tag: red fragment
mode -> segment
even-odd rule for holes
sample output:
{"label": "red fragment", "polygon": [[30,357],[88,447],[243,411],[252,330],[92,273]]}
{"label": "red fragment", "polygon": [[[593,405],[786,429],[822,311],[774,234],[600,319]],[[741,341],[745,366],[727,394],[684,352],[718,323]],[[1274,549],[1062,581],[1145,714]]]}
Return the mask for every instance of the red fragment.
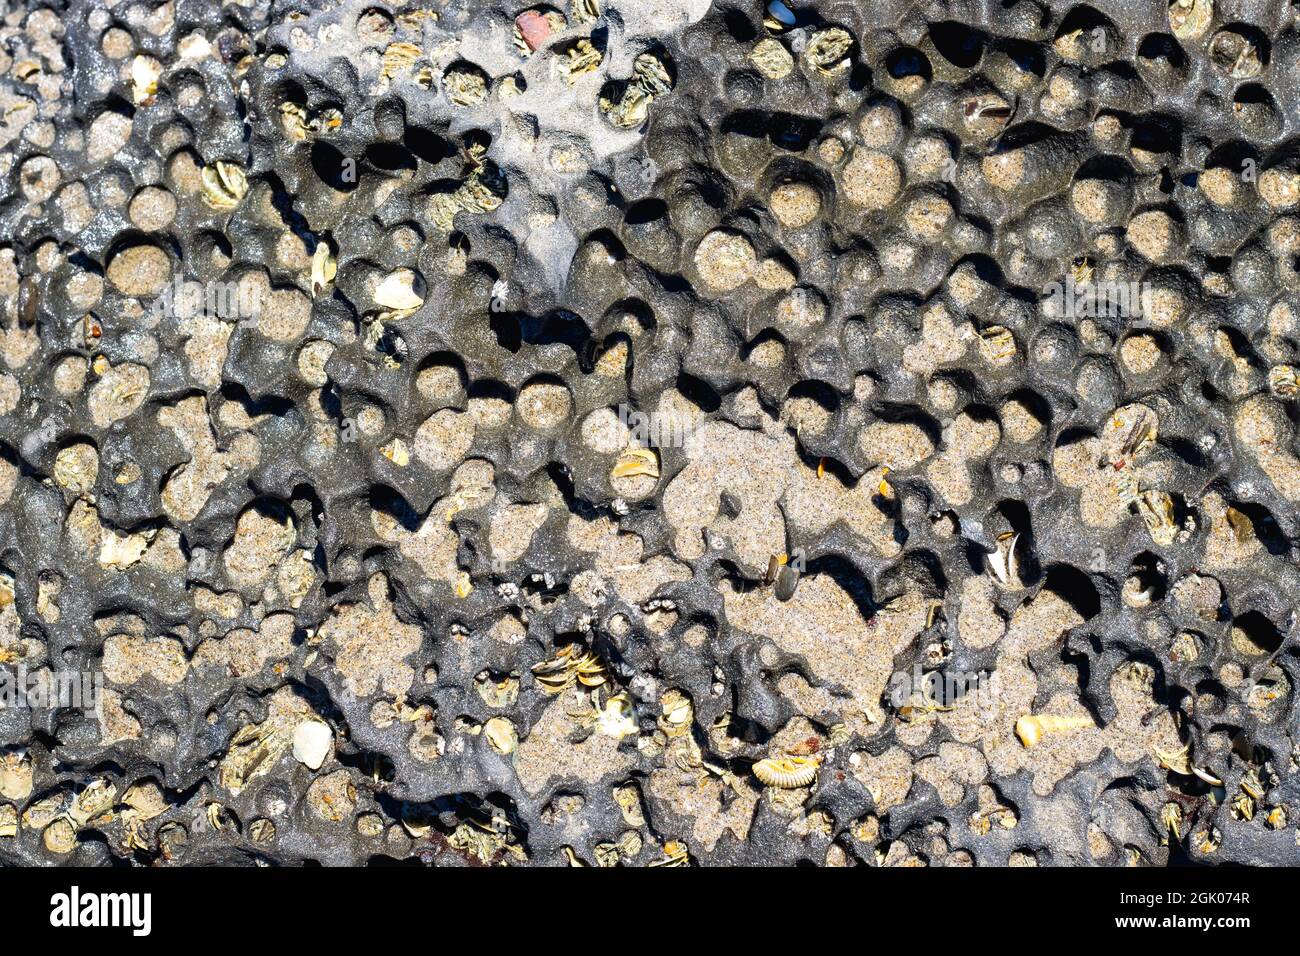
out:
{"label": "red fragment", "polygon": [[550,22],[543,14],[535,10],[529,10],[519,15],[516,19],[515,24],[529,49],[534,52],[545,42],[552,32]]}

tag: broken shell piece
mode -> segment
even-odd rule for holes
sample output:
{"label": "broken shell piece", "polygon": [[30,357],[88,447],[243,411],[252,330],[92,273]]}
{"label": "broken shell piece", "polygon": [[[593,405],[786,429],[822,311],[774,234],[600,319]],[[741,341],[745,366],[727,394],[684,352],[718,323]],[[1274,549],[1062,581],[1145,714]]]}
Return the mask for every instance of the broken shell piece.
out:
{"label": "broken shell piece", "polygon": [[312,259],[310,276],[311,288],[313,297],[319,296],[333,281],[337,272],[337,261],[331,250],[329,241],[323,238],[318,240]]}
{"label": "broken shell piece", "polygon": [[1027,715],[1018,719],[1015,726],[1015,733],[1025,748],[1032,748],[1041,740],[1044,735],[1078,729],[1092,728],[1096,726],[1090,717],[1082,716],[1038,715]]}
{"label": "broken shell piece", "polygon": [[308,719],[298,724],[294,732],[292,748],[293,757],[313,771],[320,769],[328,755],[333,738],[332,732],[328,724],[320,720]]}
{"label": "broken shell piece", "polygon": [[375,303],[396,313],[388,318],[399,318],[415,311],[424,304],[424,283],[420,276],[414,271],[408,268],[399,268],[388,275],[375,290],[374,297]]}
{"label": "broken shell piece", "polygon": [[489,719],[484,726],[484,734],[494,750],[503,755],[510,755],[515,749],[518,742],[518,736],[514,724],[507,718],[500,716],[496,716]]}
{"label": "broken shell piece", "polygon": [[1004,365],[1010,362],[1017,354],[1017,348],[1014,335],[1009,329],[999,325],[992,325],[980,331],[980,349],[982,356],[992,365]]}
{"label": "broken shell piece", "polygon": [[410,458],[409,447],[401,438],[395,438],[380,449],[381,453],[399,467],[405,467],[409,464]]}
{"label": "broken shell piece", "polygon": [[755,777],[766,786],[782,789],[797,789],[808,786],[816,779],[821,761],[819,757],[787,756],[779,758],[766,758],[755,763],[752,768]]}
{"label": "broken shell piece", "polygon": [[1018,532],[1009,531],[997,536],[994,549],[985,556],[987,567],[997,585],[1006,589],[1019,589],[1024,586],[1020,576],[1020,562],[1017,547],[1020,537]]}
{"label": "broken shell piece", "polygon": [[654,98],[670,91],[673,85],[673,79],[668,65],[653,53],[643,53],[634,60],[634,75],[623,90],[621,97],[617,100],[602,96],[599,103],[601,111],[614,126],[623,129],[633,129],[645,122],[649,114],[649,108]]}
{"label": "broken shell piece", "polygon": [[638,476],[661,477],[657,452],[651,449],[630,449],[619,456],[610,474],[610,479]]}
{"label": "broken shell piece", "polygon": [[141,561],[157,531],[139,532],[121,536],[110,529],[106,531],[102,541],[98,561],[102,567],[124,570]]}
{"label": "broken shell piece", "polygon": [[138,106],[146,106],[152,104],[158,88],[158,81],[162,73],[161,63],[152,57],[138,54],[132,61],[131,70],[133,103]]}
{"label": "broken shell piece", "polygon": [[204,198],[209,206],[220,211],[236,208],[249,190],[245,172],[237,165],[220,160],[211,165],[204,167],[201,174]]}

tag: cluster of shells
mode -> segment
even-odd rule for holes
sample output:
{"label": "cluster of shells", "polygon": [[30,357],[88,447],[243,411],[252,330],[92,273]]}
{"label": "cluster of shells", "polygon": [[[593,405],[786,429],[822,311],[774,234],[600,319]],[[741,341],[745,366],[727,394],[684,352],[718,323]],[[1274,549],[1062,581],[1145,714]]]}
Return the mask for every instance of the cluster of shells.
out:
{"label": "cluster of shells", "polygon": [[1180,0],[1139,12],[1126,0],[982,4],[824,0],[502,3],[354,0],[299,4],[71,0],[27,4],[0,23],[0,485],[0,673],[94,675],[96,705],[0,708],[0,860],[144,864],[407,860],[443,865],[1142,865],[1294,859],[1300,506],[1300,172],[1294,104],[1300,33],[1291,4]]}

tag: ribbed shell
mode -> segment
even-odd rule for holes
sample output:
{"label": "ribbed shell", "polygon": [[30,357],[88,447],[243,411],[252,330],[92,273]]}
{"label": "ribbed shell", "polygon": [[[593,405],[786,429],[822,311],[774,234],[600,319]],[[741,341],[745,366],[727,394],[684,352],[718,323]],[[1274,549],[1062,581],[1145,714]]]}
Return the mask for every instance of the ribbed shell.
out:
{"label": "ribbed shell", "polygon": [[819,766],[819,761],[809,758],[793,757],[769,758],[756,762],[752,769],[754,774],[764,785],[787,789],[795,789],[807,786],[815,780]]}

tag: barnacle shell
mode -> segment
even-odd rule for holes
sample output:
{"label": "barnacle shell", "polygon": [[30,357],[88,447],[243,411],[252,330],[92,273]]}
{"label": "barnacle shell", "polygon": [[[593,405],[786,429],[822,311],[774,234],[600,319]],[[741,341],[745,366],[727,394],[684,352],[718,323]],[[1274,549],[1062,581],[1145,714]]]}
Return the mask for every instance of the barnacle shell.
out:
{"label": "barnacle shell", "polygon": [[805,61],[814,71],[823,76],[830,77],[848,70],[850,64],[849,53],[853,45],[853,37],[841,27],[831,27],[817,32],[810,38],[803,55]]}
{"label": "barnacle shell", "polygon": [[1214,8],[1213,0],[1172,0],[1168,8],[1168,15],[1171,32],[1180,40],[1193,40],[1204,36],[1208,30],[1213,18]]}
{"label": "barnacle shell", "polygon": [[794,58],[780,41],[770,37],[760,40],[749,54],[749,58],[759,72],[769,79],[776,80],[784,79],[792,70],[794,65]]}
{"label": "barnacle shell", "polygon": [[8,799],[20,801],[24,800],[31,794],[33,787],[33,769],[30,757],[26,752],[11,750],[0,756],[0,795]]}
{"label": "barnacle shell", "polygon": [[1270,391],[1277,397],[1287,399],[1297,397],[1300,393],[1300,375],[1295,367],[1288,365],[1278,365],[1270,368],[1268,379]]}

